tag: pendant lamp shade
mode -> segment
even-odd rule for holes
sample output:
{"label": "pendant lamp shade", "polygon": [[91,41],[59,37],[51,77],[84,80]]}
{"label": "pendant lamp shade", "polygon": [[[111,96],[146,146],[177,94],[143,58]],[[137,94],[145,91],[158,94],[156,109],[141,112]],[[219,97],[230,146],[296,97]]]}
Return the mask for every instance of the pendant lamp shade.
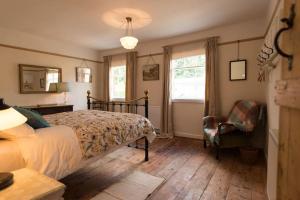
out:
{"label": "pendant lamp shade", "polygon": [[126,35],[124,37],[120,38],[121,45],[126,49],[133,49],[137,46],[138,40],[138,39],[132,36],[133,31],[132,24],[132,18],[130,17],[126,17],[126,23],[127,21],[126,28]]}

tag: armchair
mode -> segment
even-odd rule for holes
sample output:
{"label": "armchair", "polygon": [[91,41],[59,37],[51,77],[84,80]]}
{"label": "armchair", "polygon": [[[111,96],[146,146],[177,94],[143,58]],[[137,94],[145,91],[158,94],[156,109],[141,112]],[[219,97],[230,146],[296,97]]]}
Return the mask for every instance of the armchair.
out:
{"label": "armchair", "polygon": [[246,100],[238,100],[234,105],[229,114],[227,118],[221,117],[211,116],[203,117],[204,146],[206,149],[208,141],[214,148],[215,146],[217,151],[216,158],[219,159],[219,152],[220,148],[228,148],[248,146],[255,146],[259,148],[263,148],[265,141],[265,136],[264,123],[259,122],[265,122],[265,106],[254,101]]}

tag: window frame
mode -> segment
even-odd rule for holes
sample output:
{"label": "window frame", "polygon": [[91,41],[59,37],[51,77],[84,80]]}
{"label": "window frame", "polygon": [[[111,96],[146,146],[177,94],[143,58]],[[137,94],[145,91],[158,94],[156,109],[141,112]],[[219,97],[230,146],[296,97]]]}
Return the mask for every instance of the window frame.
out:
{"label": "window frame", "polygon": [[[113,101],[125,101],[126,97],[126,65],[115,65],[117,66],[112,66],[110,67],[109,80],[110,80],[109,83],[109,87],[110,99],[108,100]],[[124,98],[113,98],[112,95],[113,91],[112,90],[112,83],[113,85],[112,79],[113,81],[112,74],[112,70],[113,68],[117,68],[118,67],[125,67],[125,91]]]}
{"label": "window frame", "polygon": [[[181,99],[175,98],[173,99],[171,94],[171,101],[174,103],[191,103],[204,104],[205,100],[205,98],[201,99]],[[205,66],[190,66],[188,67],[182,67],[185,68],[194,68],[201,67],[199,68],[204,67],[205,69]],[[172,61],[176,59],[171,59],[170,63],[171,67],[171,73],[173,73],[175,69],[173,69],[172,65]],[[175,58],[177,59],[181,59],[189,57],[193,57],[191,56],[187,56],[180,58]],[[171,84],[173,84],[173,75],[171,75]],[[199,54],[200,56],[203,55],[205,56],[205,54]],[[199,55],[195,55],[193,56],[197,56]],[[172,90],[171,92],[173,92]]]}

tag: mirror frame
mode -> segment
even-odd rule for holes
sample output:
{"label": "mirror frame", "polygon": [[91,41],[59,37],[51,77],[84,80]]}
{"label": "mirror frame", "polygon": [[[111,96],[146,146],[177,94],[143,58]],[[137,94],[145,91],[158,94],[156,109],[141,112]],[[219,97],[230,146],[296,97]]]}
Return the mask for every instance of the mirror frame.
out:
{"label": "mirror frame", "polygon": [[[236,81],[247,80],[247,60],[245,59],[240,59],[238,60],[233,60],[229,62],[229,80],[232,81]],[[231,79],[231,63],[232,63],[234,62],[244,62],[245,64],[245,78],[239,79]]]}
{"label": "mirror frame", "polygon": [[21,94],[42,94],[51,93],[55,93],[57,92],[41,91],[24,91],[22,85],[23,87],[23,75],[22,70],[23,72],[24,67],[41,68],[45,69],[46,68],[56,69],[58,70],[60,75],[59,76],[59,82],[62,82],[62,68],[54,67],[41,66],[35,65],[23,64],[19,64],[19,90]]}

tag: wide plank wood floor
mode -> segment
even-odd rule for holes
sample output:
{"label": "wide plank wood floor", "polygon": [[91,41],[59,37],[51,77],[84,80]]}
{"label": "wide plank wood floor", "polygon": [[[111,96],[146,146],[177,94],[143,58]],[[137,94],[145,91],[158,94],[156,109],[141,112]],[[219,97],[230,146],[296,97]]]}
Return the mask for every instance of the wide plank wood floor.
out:
{"label": "wide plank wood floor", "polygon": [[61,180],[67,187],[64,197],[66,199],[89,199],[97,194],[107,187],[116,182],[134,170],[139,170],[156,176],[163,177],[167,180],[158,191],[154,193],[151,199],[160,200],[198,199],[202,200],[206,199],[219,200],[225,199],[230,200],[248,199],[259,200],[266,199],[265,191],[266,177],[266,170],[264,161],[262,156],[255,165],[248,165],[241,162],[238,151],[232,150],[221,151],[221,160],[217,161],[214,156],[214,151],[210,148],[204,149],[202,141],[193,139],[175,137],[174,139],[156,139],[150,147],[150,161],[144,162],[144,154],[143,150],[128,147],[124,147],[108,155],[102,159],[92,164]]}

